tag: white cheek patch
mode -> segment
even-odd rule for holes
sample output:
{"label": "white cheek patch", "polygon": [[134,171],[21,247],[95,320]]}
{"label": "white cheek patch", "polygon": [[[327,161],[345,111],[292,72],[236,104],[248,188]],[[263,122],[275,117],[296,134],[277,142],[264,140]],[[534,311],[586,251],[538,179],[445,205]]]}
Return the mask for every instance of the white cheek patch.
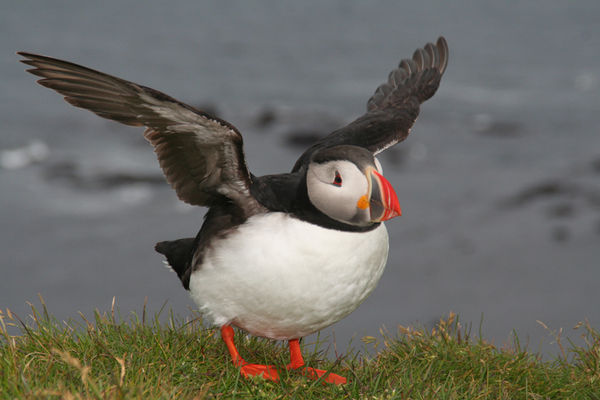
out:
{"label": "white cheek patch", "polygon": [[[363,173],[351,162],[338,160],[322,164],[311,164],[307,172],[307,187],[309,198],[313,205],[320,211],[332,218],[342,222],[354,224],[358,223],[357,218],[357,214],[360,210],[357,206],[358,200],[368,192],[368,184],[367,179]],[[341,186],[333,185],[336,170],[342,178]]]}

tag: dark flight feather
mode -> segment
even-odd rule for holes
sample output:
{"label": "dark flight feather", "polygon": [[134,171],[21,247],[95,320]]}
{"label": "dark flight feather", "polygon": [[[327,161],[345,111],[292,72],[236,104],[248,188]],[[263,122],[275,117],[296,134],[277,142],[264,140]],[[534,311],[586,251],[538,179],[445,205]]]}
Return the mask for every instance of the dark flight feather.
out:
{"label": "dark flight feather", "polygon": [[227,122],[213,117],[156,90],[121,79],[80,65],[44,56],[19,51],[24,58],[22,62],[33,67],[29,72],[42,78],[39,83],[64,95],[66,101],[75,106],[89,110],[102,117],[133,126],[146,126],[145,137],[153,146],[165,176],[181,200],[192,205],[211,206],[226,198],[245,211],[247,217],[261,208],[250,194],[251,177],[245,162],[242,137],[236,128]]}
{"label": "dark flight feather", "polygon": [[448,62],[448,47],[445,39],[440,36],[435,45],[429,42],[421,49],[417,49],[414,53],[412,59],[405,59],[401,61],[398,68],[390,72],[387,81],[378,87],[373,95],[367,102],[367,111],[364,115],[342,128],[335,131],[318,141],[303,153],[296,163],[292,171],[297,171],[310,160],[311,156],[319,149],[341,145],[353,145],[363,147],[376,154],[406,138],[419,113],[420,104],[433,96],[437,89]]}

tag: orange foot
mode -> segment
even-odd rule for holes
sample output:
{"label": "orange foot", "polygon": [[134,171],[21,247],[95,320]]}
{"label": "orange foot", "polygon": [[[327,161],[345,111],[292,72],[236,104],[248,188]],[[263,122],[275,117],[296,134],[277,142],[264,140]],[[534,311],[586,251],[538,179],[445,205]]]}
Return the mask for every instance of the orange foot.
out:
{"label": "orange foot", "polygon": [[328,373],[328,371],[308,367],[304,367],[304,362],[301,353],[298,339],[290,339],[289,344],[291,362],[287,365],[287,369],[299,370],[303,375],[315,380],[322,377],[324,382],[340,385],[348,383],[347,382],[346,378],[332,373]]}
{"label": "orange foot", "polygon": [[245,364],[241,366],[241,374],[246,378],[253,376],[259,376],[265,379],[273,381],[278,381],[279,379],[278,373],[276,369],[272,366],[256,364]]}
{"label": "orange foot", "polygon": [[328,371],[309,367],[303,367],[300,372],[304,375],[312,379],[316,380],[323,377],[325,375],[323,379],[324,382],[330,383],[338,385],[345,384],[347,383],[347,379],[339,375],[332,373],[328,373]]}
{"label": "orange foot", "polygon": [[253,376],[259,376],[265,379],[278,382],[279,378],[277,370],[272,366],[247,363],[239,354],[233,342],[234,332],[232,327],[228,325],[221,326],[221,332],[222,338],[226,345],[230,353],[234,365],[241,368],[241,375],[247,378]]}
{"label": "orange foot", "polygon": [[[265,379],[273,381],[279,381],[279,376],[277,371],[273,366],[257,364],[249,364],[241,357],[235,346],[233,340],[234,334],[233,327],[224,324],[221,328],[221,336],[227,347],[231,356],[234,365],[241,368],[241,374],[246,378],[254,376],[259,376]],[[290,339],[289,344],[291,361],[286,368],[300,371],[303,375],[315,380],[322,378],[324,382],[335,384],[343,384],[347,383],[346,378],[327,371],[303,366],[304,362],[301,353],[298,339]]]}

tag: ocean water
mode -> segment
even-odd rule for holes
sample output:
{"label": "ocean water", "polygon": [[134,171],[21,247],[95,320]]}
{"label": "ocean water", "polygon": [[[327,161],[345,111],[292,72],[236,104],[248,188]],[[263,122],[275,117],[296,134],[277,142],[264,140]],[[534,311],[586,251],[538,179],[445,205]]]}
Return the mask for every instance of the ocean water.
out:
{"label": "ocean water", "polygon": [[559,352],[552,335],[538,321],[577,340],[573,326],[584,318],[600,328],[600,153],[600,33],[598,1],[531,1],[507,5],[493,1],[469,2],[310,2],[255,2],[184,1],[176,3],[117,1],[84,4],[64,1],[3,2],[0,6],[0,122],[0,306],[25,316],[40,292],[58,319],[77,318],[77,313],[109,309],[114,295],[122,315],[141,310],[145,297],[152,312],[165,306],[184,316],[194,306],[172,272],[162,267],[162,258],[151,249],[156,241],[196,235],[205,210],[182,205],[162,178],[156,159],[138,129],[124,127],[68,105],[56,94],[35,84],[14,53],[20,49],[66,59],[161,90],[183,101],[212,110],[238,127],[244,136],[247,162],[256,175],[288,171],[313,136],[323,135],[362,114],[368,98],[401,58],[411,57],[413,50],[444,34],[450,46],[450,64],[437,94],[422,107],[421,115],[407,141],[380,155],[386,177],[395,185],[404,215],[388,223],[391,253],[383,281],[367,301],[349,317],[322,333],[335,339],[338,351],[343,351],[352,337],[359,348],[362,335],[377,335],[382,325],[393,334],[398,325],[429,325],[452,310],[478,335],[481,319],[483,336],[499,345],[511,341],[514,332],[534,350],[550,354]]}

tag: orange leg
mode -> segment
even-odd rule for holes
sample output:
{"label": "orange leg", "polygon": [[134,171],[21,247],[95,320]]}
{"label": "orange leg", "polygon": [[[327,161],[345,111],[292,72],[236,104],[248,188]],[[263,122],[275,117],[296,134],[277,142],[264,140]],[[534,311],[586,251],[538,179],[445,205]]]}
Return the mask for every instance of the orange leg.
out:
{"label": "orange leg", "polygon": [[262,365],[258,364],[249,364],[242,358],[237,350],[233,341],[234,335],[234,331],[232,327],[228,325],[223,325],[221,328],[221,336],[227,347],[231,356],[233,364],[238,367],[241,367],[241,374],[245,377],[256,376],[260,376],[267,380],[278,381],[279,379],[277,371],[273,366]]}
{"label": "orange leg", "polygon": [[[344,377],[331,373],[327,373],[327,371],[308,367],[304,367],[301,372],[302,374],[307,376],[312,379],[318,379],[326,375],[323,380],[326,382],[336,384],[344,384],[348,381]],[[305,365],[302,357],[298,338],[289,340],[290,362],[287,366],[288,370],[293,369],[295,370],[301,368]]]}

